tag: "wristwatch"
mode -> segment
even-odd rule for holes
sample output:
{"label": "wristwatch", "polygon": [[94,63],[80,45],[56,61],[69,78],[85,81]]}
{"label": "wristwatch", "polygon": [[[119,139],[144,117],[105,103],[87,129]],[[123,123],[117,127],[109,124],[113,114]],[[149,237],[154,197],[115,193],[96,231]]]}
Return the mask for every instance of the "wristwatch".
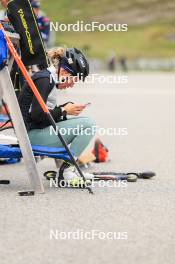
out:
{"label": "wristwatch", "polygon": [[67,113],[67,112],[64,107],[61,107],[61,113],[64,119],[65,117],[66,119]]}

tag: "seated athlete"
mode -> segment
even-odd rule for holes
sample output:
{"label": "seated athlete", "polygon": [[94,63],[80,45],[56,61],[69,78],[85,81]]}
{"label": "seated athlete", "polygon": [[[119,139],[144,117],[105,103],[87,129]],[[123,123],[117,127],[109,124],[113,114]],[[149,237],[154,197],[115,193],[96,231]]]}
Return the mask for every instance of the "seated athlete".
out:
{"label": "seated athlete", "polygon": [[[78,79],[84,81],[89,73],[89,65],[87,59],[81,51],[75,48],[56,48],[48,52],[52,64],[48,69],[40,71],[34,74],[32,78],[37,88],[48,107],[52,116],[57,124],[57,127],[61,130],[68,131],[64,133],[63,137],[76,157],[78,158],[88,145],[94,135],[94,129],[95,125],[93,121],[86,117],[78,117],[86,107],[86,105],[80,104],[75,104],[71,102],[66,103],[63,105],[57,105],[57,89],[61,90],[73,87],[75,83]],[[51,133],[51,127],[46,115],[41,108],[27,83],[25,83],[19,97],[19,102],[21,110],[31,143],[33,145],[38,145],[52,147],[63,147],[62,144],[55,133]],[[72,168],[70,164],[63,162],[59,171],[63,171],[63,176],[64,180],[75,184],[80,181],[82,184],[82,180]],[[78,127],[82,129],[78,135],[73,133],[73,129]],[[93,175],[85,172],[85,179],[92,179]],[[88,132],[92,130],[92,134]]]}

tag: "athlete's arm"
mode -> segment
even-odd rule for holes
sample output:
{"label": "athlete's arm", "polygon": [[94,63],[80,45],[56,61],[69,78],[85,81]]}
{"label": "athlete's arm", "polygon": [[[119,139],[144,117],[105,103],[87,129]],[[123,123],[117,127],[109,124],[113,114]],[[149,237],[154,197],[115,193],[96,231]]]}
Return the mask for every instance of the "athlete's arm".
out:
{"label": "athlete's arm", "polygon": [[[40,106],[36,98],[34,97],[33,96],[31,111],[31,118],[34,122],[42,125],[42,127],[51,125],[50,124],[50,122],[48,120],[47,116],[43,111]],[[46,104],[49,95],[51,91],[50,79],[48,78],[40,78],[35,81],[35,84],[43,99]],[[57,105],[53,110],[49,110],[52,115],[56,123],[57,122],[61,120],[62,114],[61,107],[57,107]]]}

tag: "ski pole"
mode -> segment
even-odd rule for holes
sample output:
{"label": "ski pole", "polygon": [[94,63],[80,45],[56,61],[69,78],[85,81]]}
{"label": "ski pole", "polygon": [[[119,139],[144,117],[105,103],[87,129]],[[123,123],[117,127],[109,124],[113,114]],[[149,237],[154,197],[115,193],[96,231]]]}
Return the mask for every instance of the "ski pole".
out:
{"label": "ski pole", "polygon": [[[7,44],[8,47],[17,64],[21,71],[28,84],[36,98],[39,104],[46,115],[51,125],[57,133],[57,135],[61,142],[65,148],[69,156],[72,163],[75,167],[77,170],[79,174],[83,179],[85,182],[86,180],[83,173],[80,168],[71,152],[66,142],[62,136],[59,130],[58,128],[57,130],[56,124],[45,103],[43,99],[37,89],[33,81],[29,75],[21,59],[16,51],[16,50],[8,35],[4,29],[1,23],[0,24],[0,29],[4,34]],[[88,186],[86,188],[88,189],[89,193],[93,194],[93,193],[92,189]]]}

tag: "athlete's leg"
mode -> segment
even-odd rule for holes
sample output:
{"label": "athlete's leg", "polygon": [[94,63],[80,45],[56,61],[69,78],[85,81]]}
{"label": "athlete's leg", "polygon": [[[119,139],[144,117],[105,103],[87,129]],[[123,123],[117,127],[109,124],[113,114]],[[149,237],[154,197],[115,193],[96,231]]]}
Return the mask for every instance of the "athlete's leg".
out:
{"label": "athlete's leg", "polygon": [[[57,127],[60,131],[67,144],[71,146],[71,149],[76,157],[79,157],[80,155],[85,149],[86,148],[93,137],[95,133],[95,125],[93,121],[86,117],[78,117],[76,118],[71,118],[67,120],[57,123]],[[48,127],[44,129],[35,129],[28,132],[30,140],[33,145],[38,145],[54,147],[63,147],[63,145],[54,131],[52,127]]]}

